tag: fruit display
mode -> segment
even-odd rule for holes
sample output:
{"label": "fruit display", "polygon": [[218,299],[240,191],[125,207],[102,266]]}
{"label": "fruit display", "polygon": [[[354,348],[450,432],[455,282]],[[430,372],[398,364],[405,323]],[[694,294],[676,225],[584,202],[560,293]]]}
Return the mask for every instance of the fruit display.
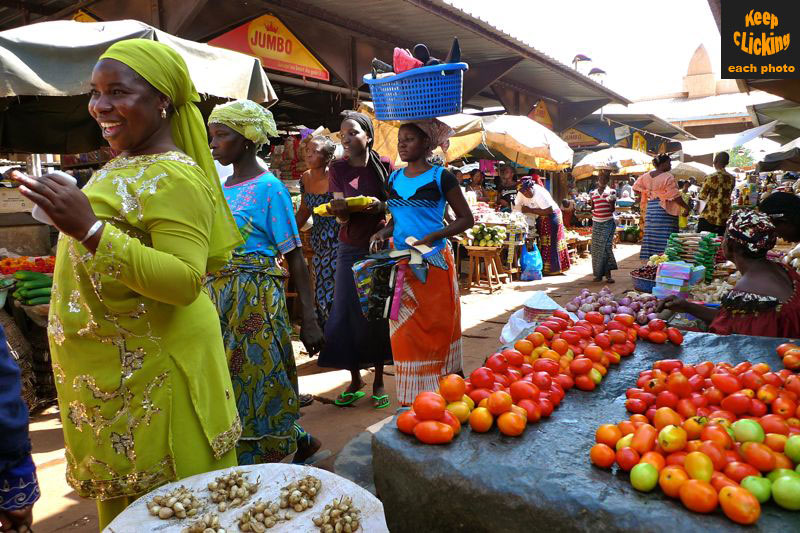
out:
{"label": "fruit display", "polygon": [[575,313],[578,318],[583,320],[588,312],[596,311],[602,314],[604,318],[604,323],[608,323],[615,314],[624,314],[633,315],[638,323],[642,325],[653,319],[658,317],[655,313],[657,298],[652,295],[631,291],[619,298],[615,297],[608,288],[605,287],[595,294],[587,289],[583,289],[580,294],[564,306],[567,311]]}
{"label": "fruit display", "polygon": [[[672,359],[657,361],[651,369],[640,373],[635,387],[626,390],[626,408],[632,415],[616,424],[602,424],[595,430],[595,444],[588,453],[591,463],[600,468],[611,468],[616,464],[619,469],[629,472],[631,485],[638,491],[649,492],[658,487],[668,497],[680,500],[687,509],[700,513],[710,513],[719,508],[731,520],[740,524],[754,524],[761,514],[761,505],[771,499],[779,506],[789,510],[800,510],[800,457],[800,376],[786,369],[775,372],[765,363],[753,364],[746,362],[735,365],[706,361],[694,365]],[[794,348],[784,346],[778,350],[787,353]]]}
{"label": "fruit display", "polygon": [[10,275],[20,271],[25,271],[43,273],[53,273],[55,264],[55,256],[36,257],[21,256],[19,257],[0,259],[0,275]]}
{"label": "fruit display", "polygon": [[[777,354],[782,360],[784,367],[796,372],[800,370],[800,345],[792,343],[784,343],[777,347]],[[800,417],[800,412],[797,416]]]}
{"label": "fruit display", "polygon": [[631,274],[632,276],[644,279],[651,280],[655,280],[656,278],[658,266],[656,265],[644,265],[632,271]]}
{"label": "fruit display", "polygon": [[669,261],[668,256],[664,254],[659,255],[651,255],[648,260],[647,265],[653,266],[657,266],[662,263]]}
{"label": "fruit display", "polygon": [[632,355],[637,337],[634,316],[627,314],[616,314],[606,323],[604,315],[596,311],[587,312],[585,320],[573,321],[566,312],[556,311],[525,338],[516,342],[514,348],[493,354],[465,380],[456,374],[441,378],[439,392],[425,391],[416,396],[411,410],[401,413],[396,420],[397,427],[401,432],[415,436],[419,441],[428,444],[448,444],[462,430],[462,424],[468,424],[472,432],[486,433],[495,425],[501,434],[514,437],[522,434],[527,426],[551,415],[565,397],[567,391],[574,387],[584,391],[592,391],[601,383],[612,365],[619,364],[622,357]]}
{"label": "fruit display", "polygon": [[485,224],[478,224],[466,232],[467,237],[473,246],[493,247],[500,247],[506,239],[507,232],[505,227],[501,226],[489,226]]}
{"label": "fruit display", "polygon": [[667,327],[667,323],[663,320],[659,318],[650,319],[646,324],[641,326],[638,323],[633,326],[636,331],[639,338],[655,344],[664,344],[668,341],[675,345],[681,345],[683,342],[683,335],[677,328],[671,327]]}
{"label": "fruit display", "polygon": [[53,278],[43,273],[22,270],[18,270],[13,274],[16,281],[16,289],[12,296],[25,305],[34,305],[49,304],[52,290]]}

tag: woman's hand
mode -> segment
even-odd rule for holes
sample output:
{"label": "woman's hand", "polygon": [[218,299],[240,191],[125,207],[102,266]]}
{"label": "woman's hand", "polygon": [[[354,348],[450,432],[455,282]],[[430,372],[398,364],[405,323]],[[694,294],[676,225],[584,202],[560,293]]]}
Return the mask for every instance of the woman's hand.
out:
{"label": "woman's hand", "polygon": [[379,200],[375,200],[362,210],[364,213],[376,215],[381,215],[385,213],[385,204]]}
{"label": "woman's hand", "polygon": [[331,200],[329,210],[337,219],[344,220],[348,219],[351,211],[347,204],[346,200],[343,198],[336,198]]}
{"label": "woman's hand", "polygon": [[324,335],[315,317],[307,315],[303,320],[299,336],[307,351],[310,356],[314,356],[320,352],[324,345]]}
{"label": "woman's hand", "polygon": [[384,230],[380,230],[370,237],[370,253],[375,253],[385,248],[386,242],[389,239]]}
{"label": "woman's hand", "polygon": [[95,215],[85,194],[75,185],[63,177],[56,174],[48,174],[37,178],[28,176],[20,172],[12,172],[12,177],[21,184],[20,190],[21,194],[35,203],[47,214],[60,231],[80,241],[98,219]]}
{"label": "woman's hand", "polygon": [[427,246],[431,246],[433,242],[439,238],[435,233],[432,233],[413,243],[413,246],[423,245]]}
{"label": "woman's hand", "polygon": [[665,309],[671,310],[675,312],[686,312],[685,308],[686,300],[682,298],[675,296],[669,296],[661,301],[657,304],[656,313],[660,313]]}

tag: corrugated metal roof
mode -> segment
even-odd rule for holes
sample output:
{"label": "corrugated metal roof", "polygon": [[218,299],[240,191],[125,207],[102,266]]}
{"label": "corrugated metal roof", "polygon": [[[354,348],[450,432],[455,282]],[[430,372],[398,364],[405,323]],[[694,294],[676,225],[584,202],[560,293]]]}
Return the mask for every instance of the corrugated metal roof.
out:
{"label": "corrugated metal roof", "polygon": [[609,99],[614,102],[627,103],[627,99],[484,21],[440,0],[362,0],[358,2],[346,3],[339,0],[313,0],[313,6],[321,11],[327,11],[352,20],[361,26],[366,26],[389,41],[399,46],[405,46],[409,43],[425,42],[437,58],[446,56],[454,36],[458,37],[462,52],[462,57],[467,63],[477,64],[488,61],[522,56],[523,60],[501,79],[541,96],[551,97],[558,101],[577,102],[590,100]]}
{"label": "corrugated metal roof", "polygon": [[681,128],[672,124],[658,116],[651,114],[636,113],[626,114],[608,113],[605,107],[601,116],[599,111],[585,118],[574,127],[580,130],[580,125],[585,122],[596,123],[606,119],[616,122],[634,126],[652,133],[673,138],[677,140],[684,140],[695,139],[695,136]]}
{"label": "corrugated metal roof", "polygon": [[15,27],[21,26],[25,24],[25,14],[21,7],[27,7],[29,12],[28,16],[30,23],[36,22],[47,16],[57,12],[69,6],[78,3],[70,0],[25,0],[18,3],[19,7],[0,7],[0,29],[9,29]]}

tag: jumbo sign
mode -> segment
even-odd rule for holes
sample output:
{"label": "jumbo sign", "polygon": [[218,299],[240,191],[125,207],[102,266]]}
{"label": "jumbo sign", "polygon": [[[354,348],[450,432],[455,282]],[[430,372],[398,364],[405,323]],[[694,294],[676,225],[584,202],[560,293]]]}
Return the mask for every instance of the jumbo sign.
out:
{"label": "jumbo sign", "polygon": [[209,42],[210,45],[221,47],[245,53],[259,58],[263,66],[268,69],[286,72],[306,77],[329,81],[330,77],[328,71],[282,22],[272,15],[264,15],[246,24],[228,32]]}

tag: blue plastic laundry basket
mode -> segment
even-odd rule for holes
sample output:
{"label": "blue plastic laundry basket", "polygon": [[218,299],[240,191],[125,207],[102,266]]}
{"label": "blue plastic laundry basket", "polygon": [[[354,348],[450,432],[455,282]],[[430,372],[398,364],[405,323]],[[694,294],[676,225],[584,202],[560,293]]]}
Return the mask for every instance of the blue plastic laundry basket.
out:
{"label": "blue plastic laundry basket", "polygon": [[364,82],[369,85],[377,120],[412,120],[438,117],[460,113],[462,109],[463,72],[468,69],[467,63],[452,63],[417,68],[389,77],[374,79],[370,75],[364,76]]}

